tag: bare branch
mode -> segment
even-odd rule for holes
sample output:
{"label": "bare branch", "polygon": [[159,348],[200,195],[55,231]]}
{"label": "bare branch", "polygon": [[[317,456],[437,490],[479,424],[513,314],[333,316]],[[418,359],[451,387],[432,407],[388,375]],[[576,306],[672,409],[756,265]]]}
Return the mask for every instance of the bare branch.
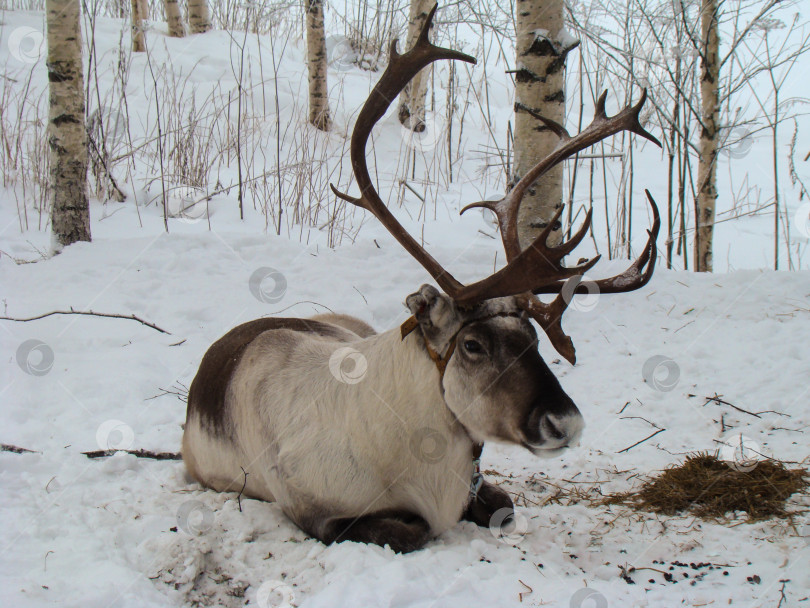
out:
{"label": "bare branch", "polygon": [[147,450],[119,450],[112,449],[108,450],[102,450],[82,452],[82,454],[91,459],[95,459],[114,456],[116,453],[122,452],[140,458],[158,460],[182,460],[182,456],[180,453],[160,452],[155,452]]}
{"label": "bare branch", "polygon": [[639,445],[647,441],[658,434],[668,429],[661,428],[651,434],[645,438],[621,450],[616,453],[622,453],[626,452]]}
{"label": "bare branch", "polygon": [[102,313],[91,311],[77,311],[72,309],[68,311],[53,311],[36,316],[25,318],[20,318],[0,316],[0,320],[20,322],[27,322],[41,319],[55,315],[79,315],[100,317],[107,318],[116,318],[132,320],[136,321],[161,333],[171,335],[171,333],[150,322],[144,320],[133,314],[128,315],[113,313]]}

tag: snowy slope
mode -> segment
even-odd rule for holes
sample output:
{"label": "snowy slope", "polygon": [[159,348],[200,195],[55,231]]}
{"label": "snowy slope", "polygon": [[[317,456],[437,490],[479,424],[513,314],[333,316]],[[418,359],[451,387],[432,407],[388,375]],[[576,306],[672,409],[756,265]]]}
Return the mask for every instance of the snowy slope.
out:
{"label": "snowy slope", "polygon": [[[541,460],[516,447],[487,444],[482,465],[489,479],[512,491],[518,505],[518,529],[506,538],[464,522],[419,551],[403,557],[383,548],[348,543],[327,547],[303,534],[272,505],[249,499],[207,491],[187,479],[181,462],[144,460],[125,455],[89,461],[81,452],[109,447],[179,451],[186,405],[169,392],[190,382],[208,345],[238,323],[265,315],[305,316],[328,310],[356,314],[382,331],[397,328],[406,316],[403,300],[429,278],[385,232],[358,212],[353,225],[368,221],[353,243],[330,249],[323,231],[295,226],[281,237],[265,233],[263,217],[249,206],[245,222],[239,222],[234,192],[211,201],[211,226],[203,219],[170,219],[168,235],[157,207],[92,203],[93,244],[75,244],[55,258],[24,265],[0,254],[3,316],[22,317],[69,309],[134,314],[171,333],[164,334],[130,320],[57,315],[28,323],[0,322],[0,442],[36,450],[33,454],[0,453],[2,536],[0,602],[2,606],[148,607],[204,604],[283,606],[695,606],[706,605],[777,606],[782,585],[788,606],[810,601],[810,523],[801,515],[792,527],[784,522],[710,524],[687,517],[659,517],[595,505],[570,493],[599,488],[604,493],[625,489],[693,451],[717,449],[741,434],[762,453],[808,466],[810,342],[810,274],[753,270],[707,276],[658,269],[650,285],[630,295],[577,298],[562,323],[577,345],[578,364],[571,368],[542,340],[540,350],[588,421],[582,444],[556,460]],[[472,163],[423,210],[413,197],[396,214],[463,281],[490,271],[498,245],[484,216],[472,213],[457,220],[458,208],[489,193]],[[196,77],[202,97],[211,82],[231,80],[227,34],[217,33],[155,48],[156,62],[172,57],[179,73],[202,61]],[[736,243],[741,267],[767,265],[767,217],[726,223],[718,232],[719,243]],[[47,248],[48,232],[19,231],[13,195],[0,192],[0,250],[17,258],[36,259],[35,249]],[[374,78],[356,71],[334,73],[337,132],[327,144],[335,154],[346,145],[342,135]],[[383,185],[389,188],[403,147],[395,117],[387,118],[375,142]],[[300,49],[292,47],[280,69],[290,101],[304,73]],[[251,277],[269,267],[282,275],[262,302],[251,290]],[[664,193],[662,161],[655,153],[643,161],[652,190]],[[131,94],[146,121],[148,86],[140,63]],[[100,21],[99,44],[115,48],[122,22]],[[37,27],[42,15],[3,13],[5,23]],[[594,278],[622,271],[625,263],[602,261],[594,270]],[[302,113],[285,115],[299,132],[306,131]],[[648,215],[639,195],[635,217],[643,226]],[[706,399],[714,395],[760,417]],[[510,100],[496,98],[494,111],[508,112]],[[467,128],[473,149],[482,129]],[[34,83],[45,85],[41,60]],[[632,566],[631,584],[619,575]],[[809,505],[807,497],[797,497],[796,508]],[[666,430],[628,450],[658,429]],[[339,183],[350,184],[345,167]]]}

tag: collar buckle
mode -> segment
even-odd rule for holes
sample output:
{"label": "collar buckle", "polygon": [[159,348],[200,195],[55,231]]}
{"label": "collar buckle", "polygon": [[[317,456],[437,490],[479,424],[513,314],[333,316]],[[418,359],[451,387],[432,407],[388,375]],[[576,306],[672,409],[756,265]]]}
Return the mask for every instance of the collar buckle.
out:
{"label": "collar buckle", "polygon": [[480,462],[483,449],[483,443],[475,443],[473,446],[473,459],[474,471],[471,479],[469,499],[471,501],[476,500],[479,492],[483,484],[484,480],[480,470]]}

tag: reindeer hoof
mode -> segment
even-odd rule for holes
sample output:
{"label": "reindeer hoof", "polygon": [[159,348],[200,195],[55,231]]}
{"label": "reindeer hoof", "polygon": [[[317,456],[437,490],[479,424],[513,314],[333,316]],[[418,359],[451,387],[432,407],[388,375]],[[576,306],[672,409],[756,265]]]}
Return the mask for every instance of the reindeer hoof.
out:
{"label": "reindeer hoof", "polygon": [[463,517],[464,520],[471,521],[482,527],[489,527],[493,516],[496,512],[502,509],[508,509],[510,514],[500,522],[502,525],[509,522],[513,518],[514,506],[512,500],[506,491],[486,481],[484,481],[476,496],[468,505]]}

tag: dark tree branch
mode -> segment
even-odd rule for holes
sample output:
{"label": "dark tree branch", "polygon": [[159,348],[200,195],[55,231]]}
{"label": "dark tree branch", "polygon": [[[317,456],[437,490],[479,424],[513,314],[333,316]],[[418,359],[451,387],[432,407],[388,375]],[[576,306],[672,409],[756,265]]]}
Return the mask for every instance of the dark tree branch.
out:
{"label": "dark tree branch", "polygon": [[27,322],[42,319],[54,315],[80,315],[101,317],[110,318],[117,318],[133,320],[164,334],[171,335],[171,333],[161,328],[154,324],[144,320],[133,314],[128,315],[113,313],[102,313],[90,311],[77,311],[72,309],[68,311],[53,311],[36,316],[27,318],[17,318],[4,316],[0,316],[0,320],[5,320],[19,322]]}
{"label": "dark tree branch", "polygon": [[237,498],[239,511],[242,512],[241,499],[246,486],[247,478],[248,474],[243,467],[240,466],[241,471],[242,470],[244,477],[243,485],[239,493]]}
{"label": "dark tree branch", "polygon": [[[155,452],[147,450],[117,450],[111,449],[109,450],[102,450],[83,452],[81,453],[90,459],[94,459],[113,456],[118,452],[124,452],[138,458],[142,458],[158,460],[182,460],[182,453],[160,452]],[[0,452],[9,452],[18,454],[27,453],[40,453],[36,451],[8,444],[0,444]]]}
{"label": "dark tree branch", "polygon": [[36,451],[8,444],[0,444],[0,451],[5,452],[9,452],[18,454],[27,453],[37,453]]}
{"label": "dark tree branch", "polygon": [[711,397],[704,397],[706,400],[704,406],[712,402],[713,402],[719,405],[721,404],[726,405],[734,409],[743,413],[748,414],[757,418],[761,418],[761,414],[767,413],[771,413],[786,417],[790,417],[789,415],[773,410],[766,410],[758,412],[752,412],[739,407],[722,399],[722,395],[715,394]]}
{"label": "dark tree branch", "polygon": [[626,452],[633,448],[650,439],[656,435],[666,430],[662,428],[653,433],[647,437],[621,450],[616,453],[621,453]]}
{"label": "dark tree branch", "polygon": [[117,450],[111,449],[109,450],[102,450],[82,452],[82,454],[91,459],[103,458],[112,456],[119,452],[124,452],[135,457],[140,458],[159,460],[181,460],[183,456],[179,453],[163,452],[155,452],[147,450]]}

